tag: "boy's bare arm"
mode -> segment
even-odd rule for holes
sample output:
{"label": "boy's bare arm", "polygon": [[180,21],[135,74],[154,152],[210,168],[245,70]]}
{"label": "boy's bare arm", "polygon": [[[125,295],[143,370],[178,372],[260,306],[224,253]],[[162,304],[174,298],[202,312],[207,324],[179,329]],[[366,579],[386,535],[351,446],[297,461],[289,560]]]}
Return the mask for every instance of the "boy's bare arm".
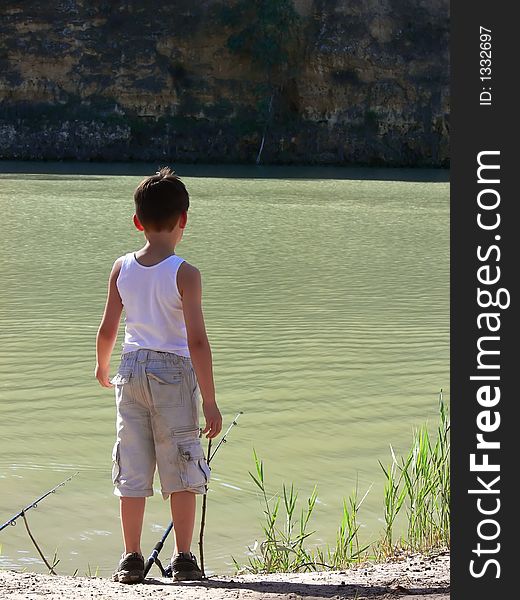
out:
{"label": "boy's bare arm", "polygon": [[197,378],[203,401],[203,411],[207,422],[203,433],[207,433],[206,438],[214,438],[220,433],[222,426],[222,418],[216,403],[212,365],[212,354],[205,327],[202,309],[202,285],[200,271],[188,263],[184,263],[179,273],[179,290],[182,296],[183,310],[187,334],[188,345],[192,362]]}
{"label": "boy's bare arm", "polygon": [[103,387],[113,387],[109,380],[110,359],[117,336],[123,305],[116,285],[116,281],[121,268],[121,261],[119,258],[114,264],[109,277],[107,298],[103,316],[98,331],[96,341],[96,361],[95,376]]}

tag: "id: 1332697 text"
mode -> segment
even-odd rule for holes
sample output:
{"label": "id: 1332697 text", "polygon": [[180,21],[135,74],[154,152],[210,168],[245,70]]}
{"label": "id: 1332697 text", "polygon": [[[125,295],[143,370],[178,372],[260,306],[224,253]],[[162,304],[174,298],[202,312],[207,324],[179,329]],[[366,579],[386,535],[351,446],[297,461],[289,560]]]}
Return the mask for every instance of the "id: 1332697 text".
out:
{"label": "id: 1332697 text", "polygon": [[480,25],[480,78],[482,85],[479,100],[480,106],[491,106],[492,100],[492,89],[491,85],[492,75],[492,41],[491,30]]}

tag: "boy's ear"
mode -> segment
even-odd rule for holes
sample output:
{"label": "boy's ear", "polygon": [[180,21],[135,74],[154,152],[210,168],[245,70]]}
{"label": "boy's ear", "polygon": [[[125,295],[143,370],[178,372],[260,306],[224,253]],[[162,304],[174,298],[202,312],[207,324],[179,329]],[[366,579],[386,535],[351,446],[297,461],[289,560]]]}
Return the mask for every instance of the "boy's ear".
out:
{"label": "boy's ear", "polygon": [[136,228],[140,231],[144,231],[144,228],[138,218],[136,214],[134,214],[133,217],[133,222]]}
{"label": "boy's ear", "polygon": [[180,229],[184,229],[187,223],[187,211],[183,211],[180,216],[179,219],[179,227]]}

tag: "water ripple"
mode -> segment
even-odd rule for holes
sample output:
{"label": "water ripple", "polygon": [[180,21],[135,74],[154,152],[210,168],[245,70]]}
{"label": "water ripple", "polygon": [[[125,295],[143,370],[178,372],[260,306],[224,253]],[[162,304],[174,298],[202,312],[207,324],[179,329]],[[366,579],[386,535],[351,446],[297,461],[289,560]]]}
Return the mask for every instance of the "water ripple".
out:
{"label": "water ripple", "polygon": [[[371,540],[381,528],[381,480],[379,462],[388,460],[390,442],[397,451],[407,447],[414,426],[436,417],[438,390],[449,388],[449,240],[448,183],[346,179],[282,179],[278,169],[276,179],[186,177],[192,200],[188,226],[177,252],[202,270],[205,321],[212,347],[217,395],[226,428],[239,410],[245,411],[212,465],[213,482],[208,497],[210,528],[206,551],[206,563],[217,572],[230,572],[230,555],[241,557],[260,535],[261,497],[248,472],[254,470],[253,447],[264,462],[270,495],[292,480],[300,493],[298,506],[302,506],[316,482],[320,493],[315,526],[321,539],[333,543],[341,515],[341,500],[359,483],[361,490],[375,485],[366,499],[362,521]],[[120,551],[117,499],[112,496],[111,455],[115,429],[113,391],[100,388],[94,378],[95,337],[105,299],[106,281],[114,258],[140,246],[143,238],[131,225],[133,191],[140,174],[100,177],[86,165],[83,177],[70,177],[63,165],[58,172],[30,176],[3,174],[0,195],[4,216],[4,234],[1,238],[0,289],[2,344],[0,348],[1,474],[0,514],[8,516],[76,470],[81,474],[30,515],[40,536],[59,549],[60,567],[71,572],[89,563],[108,575]],[[39,566],[20,527],[4,539],[2,567]],[[169,517],[166,503],[155,497],[148,502],[144,542],[151,550]],[[121,341],[121,330],[111,367],[115,373]]]}

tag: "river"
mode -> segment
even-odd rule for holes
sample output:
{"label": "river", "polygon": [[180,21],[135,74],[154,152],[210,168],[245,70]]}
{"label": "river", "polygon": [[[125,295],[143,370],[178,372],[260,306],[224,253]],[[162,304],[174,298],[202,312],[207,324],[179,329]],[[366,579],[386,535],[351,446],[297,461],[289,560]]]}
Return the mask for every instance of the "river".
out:
{"label": "river", "polygon": [[[449,172],[430,170],[178,165],[191,196],[188,225],[176,252],[202,271],[203,307],[214,358],[215,383],[225,431],[239,410],[244,412],[212,463],[205,537],[206,573],[233,573],[232,557],[247,563],[248,546],[262,540],[260,492],[247,472],[254,470],[253,449],[263,461],[268,490],[273,494],[292,482],[299,493],[298,513],[317,483],[318,499],[311,522],[310,544],[334,544],[342,512],[342,501],[357,485],[362,495],[370,488],[360,513],[361,537],[376,540],[383,526],[383,475],[378,461],[389,462],[391,444],[397,453],[408,449],[414,427],[426,421],[435,426],[440,387],[449,402]],[[59,573],[110,575],[122,552],[117,498],[113,496],[110,476],[115,427],[114,392],[101,388],[94,378],[95,336],[104,305],[108,274],[116,257],[142,246],[143,236],[132,226],[133,190],[142,178],[156,170],[158,165],[124,164],[0,162],[0,204],[2,215],[0,274],[0,372],[0,524],[25,505],[77,470],[80,474],[26,515],[34,534],[49,558],[57,551]],[[45,571],[21,523],[0,533],[0,567]],[[158,493],[148,501],[142,549],[149,553],[169,521],[168,505]],[[192,550],[198,555],[199,505]],[[117,366],[121,336],[113,356],[113,374]]]}

